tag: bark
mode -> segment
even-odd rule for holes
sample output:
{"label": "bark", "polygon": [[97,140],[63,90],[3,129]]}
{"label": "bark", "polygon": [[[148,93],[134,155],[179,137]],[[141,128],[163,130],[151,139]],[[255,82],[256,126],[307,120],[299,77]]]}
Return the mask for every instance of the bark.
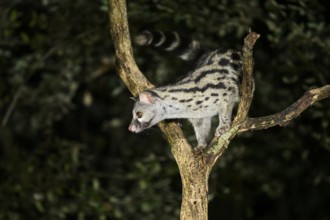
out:
{"label": "bark", "polygon": [[252,103],[254,86],[253,75],[254,62],[253,59],[253,48],[257,40],[260,36],[259,34],[250,31],[250,33],[245,37],[242,51],[243,55],[242,60],[242,67],[243,73],[241,89],[242,95],[241,100],[239,104],[237,114],[233,121],[233,126],[235,126],[240,123],[244,121],[247,118],[251,103]]}
{"label": "bark", "polygon": [[[180,217],[181,220],[208,220],[208,179],[213,166],[237,133],[254,129],[263,129],[277,125],[284,125],[301,114],[304,110],[315,102],[330,96],[330,85],[307,92],[303,97],[283,111],[279,113],[269,116],[257,118],[248,118],[248,113],[253,96],[253,47],[256,41],[260,36],[256,33],[250,32],[244,40],[243,53],[243,70],[242,97],[239,105],[238,112],[233,122],[232,128],[220,137],[215,137],[212,141],[209,147],[200,151],[194,151],[185,138],[179,125],[173,122],[169,123],[159,123],[160,128],[170,145],[172,153],[177,163],[179,169],[182,182],[182,201]],[[145,89],[153,86],[144,76],[136,65],[133,55],[130,38],[127,19],[126,4],[126,0],[108,0],[109,6],[109,10],[110,30],[116,53],[116,72],[132,93],[135,96]]]}
{"label": "bark", "polygon": [[280,126],[284,126],[290,123],[290,121],[298,117],[305,110],[316,102],[323,99],[330,97],[330,84],[322,87],[311,90],[307,92],[299,99],[281,112],[271,115],[263,117],[255,118],[249,118],[243,122],[240,128],[240,132],[252,130],[256,130],[265,129],[278,125]]}
{"label": "bark", "polygon": [[211,167],[206,161],[204,156],[200,155],[196,155],[188,158],[180,167],[180,171],[182,182],[182,200],[180,218],[182,220],[191,220],[195,219],[206,220],[208,219],[208,180],[211,169]]}

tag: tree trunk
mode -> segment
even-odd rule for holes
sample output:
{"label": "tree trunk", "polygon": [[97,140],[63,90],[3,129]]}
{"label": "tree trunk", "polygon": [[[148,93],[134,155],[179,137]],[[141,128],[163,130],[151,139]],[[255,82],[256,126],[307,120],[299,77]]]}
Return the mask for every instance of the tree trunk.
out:
{"label": "tree trunk", "polygon": [[195,160],[186,167],[184,172],[180,172],[182,180],[182,198],[181,211],[180,220],[208,220],[208,182],[210,171],[209,167],[204,161],[199,158]]}

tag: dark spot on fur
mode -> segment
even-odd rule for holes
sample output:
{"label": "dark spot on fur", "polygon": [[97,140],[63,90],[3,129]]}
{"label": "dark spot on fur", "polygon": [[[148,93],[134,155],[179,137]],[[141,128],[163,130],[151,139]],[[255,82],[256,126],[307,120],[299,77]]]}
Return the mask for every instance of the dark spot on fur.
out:
{"label": "dark spot on fur", "polygon": [[219,61],[219,65],[223,66],[227,66],[229,63],[229,59],[223,58]]}
{"label": "dark spot on fur", "polygon": [[213,53],[213,54],[207,57],[206,58],[206,62],[207,60],[206,65],[210,65],[213,64],[213,59],[217,54],[218,53]]}
{"label": "dark spot on fur", "polygon": [[224,83],[221,82],[218,84],[218,88],[221,89],[226,89],[226,87]]}
{"label": "dark spot on fur", "polygon": [[209,100],[209,97],[207,97],[206,96],[205,101]]}
{"label": "dark spot on fur", "polygon": [[241,65],[236,63],[232,63],[231,65],[234,70],[237,71],[241,68]]}
{"label": "dark spot on fur", "polygon": [[209,94],[212,96],[218,96],[220,94],[214,93]]}
{"label": "dark spot on fur", "polygon": [[190,98],[192,99],[187,99],[179,100],[180,103],[190,102],[194,99]]}
{"label": "dark spot on fur", "polygon": [[231,86],[232,87],[230,87],[226,90],[231,91],[235,91],[235,88]]}
{"label": "dark spot on fur", "polygon": [[230,78],[234,83],[238,84],[238,79],[236,77],[232,77]]}
{"label": "dark spot on fur", "polygon": [[219,73],[222,74],[228,74],[228,70],[224,69],[220,69],[216,68],[218,69],[212,69],[201,72],[198,77],[197,76],[194,80],[196,83],[200,81],[200,80],[208,75],[216,74],[219,75]]}
{"label": "dark spot on fur", "polygon": [[202,101],[196,101],[196,105],[199,105],[204,102]]}
{"label": "dark spot on fur", "polygon": [[220,77],[218,77],[217,80],[220,81],[224,80],[226,77],[224,76]]}
{"label": "dark spot on fur", "polygon": [[240,54],[236,52],[237,53],[232,53],[231,55],[231,59],[237,61],[239,61],[241,58]]}
{"label": "dark spot on fur", "polygon": [[228,74],[229,73],[227,69],[221,69],[219,72],[222,74]]}
{"label": "dark spot on fur", "polygon": [[227,87],[222,83],[217,84],[207,83],[205,86],[201,87],[182,88],[177,88],[168,90],[168,92],[177,92],[190,93],[203,92],[211,88],[212,89],[224,89]]}

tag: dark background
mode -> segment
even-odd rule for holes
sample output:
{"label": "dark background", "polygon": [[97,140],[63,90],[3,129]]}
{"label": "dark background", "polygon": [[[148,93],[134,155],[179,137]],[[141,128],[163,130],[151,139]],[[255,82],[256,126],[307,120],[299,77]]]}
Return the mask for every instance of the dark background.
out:
{"label": "dark background", "polygon": [[[171,155],[168,145],[157,127],[138,135],[127,132],[134,101],[128,99],[131,95],[116,75],[114,67],[114,52],[109,29],[106,0],[91,1],[83,0],[70,1],[50,0],[1,0],[0,7],[0,219],[26,220],[45,219],[130,219],[159,220],[178,219],[181,199],[181,184],[177,166]],[[240,49],[249,27],[261,34],[254,51],[256,90],[250,115],[255,117],[271,114],[282,110],[310,89],[330,83],[330,8],[325,1],[317,0],[268,1],[224,0],[133,0],[127,2],[131,36],[144,29],[163,30],[176,30],[193,36],[211,48],[226,47]],[[330,220],[330,99],[315,104],[286,127],[276,127],[266,130],[242,134],[234,140],[218,162],[210,177],[210,219],[235,220],[251,219],[266,220],[308,219]],[[186,71],[184,63],[170,55],[134,45],[134,53],[139,67],[154,84],[161,85],[182,77]],[[189,126],[184,126],[187,139],[192,140],[194,136]]]}

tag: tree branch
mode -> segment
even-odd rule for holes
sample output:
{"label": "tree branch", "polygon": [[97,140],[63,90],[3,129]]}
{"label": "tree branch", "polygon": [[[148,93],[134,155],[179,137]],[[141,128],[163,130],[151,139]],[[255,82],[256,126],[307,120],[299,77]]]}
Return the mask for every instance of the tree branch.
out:
{"label": "tree branch", "polygon": [[154,87],[144,76],[139,69],[134,59],[132,49],[127,19],[126,2],[125,0],[109,0],[109,10],[110,30],[111,34],[114,44],[116,56],[116,67],[117,73],[122,80],[127,86],[127,87],[132,93],[135,97],[140,92],[147,88]]}
{"label": "tree branch", "polygon": [[209,165],[210,163],[212,167],[216,162],[217,160],[227,148],[231,140],[235,137],[239,130],[239,126],[232,126],[232,128],[228,131],[219,137],[215,137],[212,141],[210,145],[212,146],[208,148],[207,147],[207,152],[206,157]]}
{"label": "tree branch", "polygon": [[239,132],[251,130],[255,130],[266,129],[278,125],[283,126],[288,124],[292,120],[298,117],[303,111],[316,102],[323,99],[330,97],[330,84],[322,87],[311,90],[307,92],[299,99],[281,112],[271,115],[263,117],[253,118],[247,119],[241,124]]}
{"label": "tree branch", "polygon": [[233,126],[237,126],[247,118],[250,107],[253,97],[254,84],[253,75],[254,62],[253,59],[253,48],[257,40],[260,36],[260,35],[254,32],[250,32],[244,39],[244,44],[242,50],[243,54],[242,61],[242,68],[243,72],[241,90],[242,94],[240,103],[239,104],[237,114],[232,124]]}

